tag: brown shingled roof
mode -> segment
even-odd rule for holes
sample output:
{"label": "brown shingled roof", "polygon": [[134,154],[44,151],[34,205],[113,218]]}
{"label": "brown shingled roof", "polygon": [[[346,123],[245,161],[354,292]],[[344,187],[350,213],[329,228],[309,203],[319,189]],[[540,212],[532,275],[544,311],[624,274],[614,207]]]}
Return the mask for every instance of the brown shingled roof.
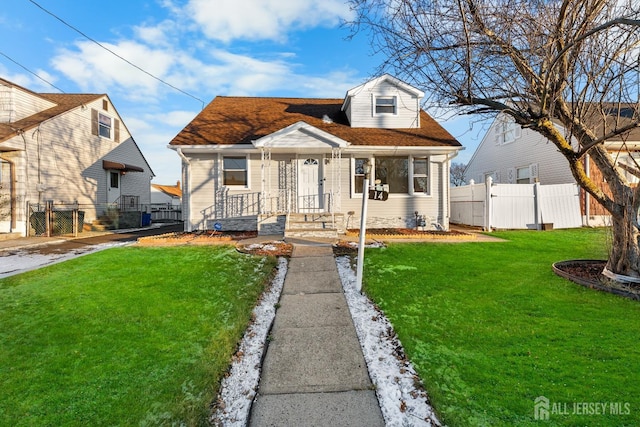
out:
{"label": "brown shingled roof", "polygon": [[0,143],[18,134],[18,131],[26,131],[35,127],[45,121],[65,112],[91,102],[105,95],[93,94],[62,94],[36,93],[8,81],[0,78],[0,82],[4,85],[9,86],[16,87],[57,104],[50,108],[12,123],[0,123]]}
{"label": "brown shingled roof", "polygon": [[327,132],[354,145],[387,146],[436,146],[461,147],[460,143],[431,117],[425,112],[421,110],[421,128],[410,129],[351,128],[342,109],[343,99],[270,98],[238,97],[220,97],[216,98],[173,139],[170,144],[175,146],[186,145],[249,144],[253,141],[301,121]]}
{"label": "brown shingled roof", "polygon": [[177,185],[167,185],[155,184],[151,184],[152,187],[170,196],[181,198],[182,196],[182,191],[181,189],[179,181]]}

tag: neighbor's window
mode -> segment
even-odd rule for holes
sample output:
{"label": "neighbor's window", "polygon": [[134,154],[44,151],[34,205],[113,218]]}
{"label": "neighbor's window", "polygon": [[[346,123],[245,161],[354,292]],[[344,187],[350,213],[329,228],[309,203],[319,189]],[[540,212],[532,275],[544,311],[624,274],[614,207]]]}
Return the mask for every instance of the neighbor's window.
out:
{"label": "neighbor's window", "polygon": [[246,187],[248,185],[247,162],[247,157],[231,157],[225,156],[223,159],[223,185],[228,186],[242,186]]}
{"label": "neighbor's window", "polygon": [[496,140],[496,145],[501,145],[508,144],[513,142],[521,136],[521,128],[512,118],[508,117],[501,117],[497,127]]}
{"label": "neighbor's window", "polygon": [[112,120],[109,116],[99,113],[98,117],[99,131],[99,135],[106,138],[111,138]]}
{"label": "neighbor's window", "polygon": [[354,161],[354,193],[358,194],[362,193],[364,181],[365,171],[365,164],[367,160],[366,158],[355,158]]}
{"label": "neighbor's window", "polygon": [[375,157],[374,170],[375,168],[375,180],[380,180],[380,184],[389,184],[389,193],[409,193],[409,157]]}
{"label": "neighbor's window", "polygon": [[428,175],[428,158],[413,158],[413,193],[422,193],[429,194]]}
{"label": "neighbor's window", "polygon": [[529,184],[530,182],[530,169],[527,165],[527,167],[518,168],[517,171],[516,183],[519,184]]}
{"label": "neighbor's window", "polygon": [[396,114],[397,100],[397,96],[379,96],[375,98],[375,114]]}

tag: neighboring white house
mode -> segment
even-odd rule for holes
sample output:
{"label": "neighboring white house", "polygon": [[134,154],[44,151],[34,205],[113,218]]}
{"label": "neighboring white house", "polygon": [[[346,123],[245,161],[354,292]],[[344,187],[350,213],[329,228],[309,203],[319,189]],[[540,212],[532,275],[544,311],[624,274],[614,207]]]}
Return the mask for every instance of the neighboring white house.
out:
{"label": "neighboring white house", "polygon": [[0,78],[0,233],[17,233],[25,235],[33,225],[33,210],[48,202],[63,209],[76,205],[84,213],[84,224],[93,222],[108,209],[112,211],[142,209],[150,204],[150,181],[154,174],[109,98],[106,94],[59,94],[37,93]]}
{"label": "neighboring white house", "polygon": [[[494,183],[511,184],[539,182],[544,185],[575,183],[566,159],[553,144],[540,134],[529,129],[523,129],[512,120],[504,115],[498,115],[491,125],[466,167],[465,174],[466,183],[473,180],[477,183],[484,183],[490,175]],[[606,146],[611,154],[618,162],[633,166],[640,150],[640,128],[628,133],[627,139],[618,138],[606,142]],[[590,223],[589,219],[602,222],[602,216],[607,214],[602,207],[581,189],[582,214],[586,216],[585,223]],[[597,169],[587,155],[585,159],[586,169],[592,178],[608,191]],[[639,180],[627,172],[627,179],[633,184]]]}
{"label": "neighboring white house", "polygon": [[183,177],[183,214],[186,230],[222,228],[231,229],[258,229],[260,233],[283,232],[290,234],[315,226],[340,232],[347,228],[358,228],[366,161],[371,164],[371,181],[390,194],[387,201],[370,200],[368,215],[368,227],[415,227],[417,215],[447,230],[449,219],[449,168],[451,160],[462,147],[459,142],[420,108],[423,92],[389,75],[383,75],[348,91],[344,99],[217,97],[172,140],[169,146],[182,157]]}
{"label": "neighboring white house", "polygon": [[173,209],[180,208],[182,204],[182,192],[180,182],[179,180],[176,185],[171,185],[151,184],[151,204],[153,209]]}

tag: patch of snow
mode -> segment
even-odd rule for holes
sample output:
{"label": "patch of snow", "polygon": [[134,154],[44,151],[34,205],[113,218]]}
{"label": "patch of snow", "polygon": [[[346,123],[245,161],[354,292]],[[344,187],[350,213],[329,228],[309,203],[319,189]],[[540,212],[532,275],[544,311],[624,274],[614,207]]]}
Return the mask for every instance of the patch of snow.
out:
{"label": "patch of snow", "polygon": [[375,387],[383,416],[387,426],[437,426],[441,425],[429,403],[427,394],[422,387],[414,387],[420,380],[411,363],[404,355],[404,351],[389,321],[373,304],[370,300],[356,289],[356,276],[351,267],[349,257],[336,257],[336,262],[346,298],[372,381]]}
{"label": "patch of snow", "polygon": [[0,278],[3,278],[61,262],[74,258],[117,246],[121,246],[130,244],[130,242],[110,242],[101,244],[95,245],[61,254],[51,253],[47,254],[35,253],[24,250],[13,251],[9,254],[4,254],[0,255]]}
{"label": "patch of snow", "polygon": [[216,405],[216,410],[210,419],[215,426],[246,426],[252,402],[257,392],[259,383],[262,359],[267,337],[276,313],[276,305],[279,300],[287,270],[287,260],[281,256],[278,260],[277,273],[268,290],[264,292],[259,303],[253,310],[253,322],[246,330],[238,350],[234,356],[229,374],[223,379]]}

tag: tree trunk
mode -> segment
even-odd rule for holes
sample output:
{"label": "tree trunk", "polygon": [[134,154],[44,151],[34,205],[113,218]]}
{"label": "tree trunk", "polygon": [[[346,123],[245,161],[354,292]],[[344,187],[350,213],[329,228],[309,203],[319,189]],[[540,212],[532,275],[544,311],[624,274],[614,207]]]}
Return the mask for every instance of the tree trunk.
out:
{"label": "tree trunk", "polygon": [[[639,241],[640,235],[637,218],[638,212],[634,207],[632,191],[626,191],[624,196],[627,203],[622,204],[622,210],[621,215],[612,215],[612,228],[613,238],[611,250],[607,265],[607,269],[616,274],[628,276],[635,278],[640,278],[640,248]],[[616,200],[623,200],[616,197]]]}

